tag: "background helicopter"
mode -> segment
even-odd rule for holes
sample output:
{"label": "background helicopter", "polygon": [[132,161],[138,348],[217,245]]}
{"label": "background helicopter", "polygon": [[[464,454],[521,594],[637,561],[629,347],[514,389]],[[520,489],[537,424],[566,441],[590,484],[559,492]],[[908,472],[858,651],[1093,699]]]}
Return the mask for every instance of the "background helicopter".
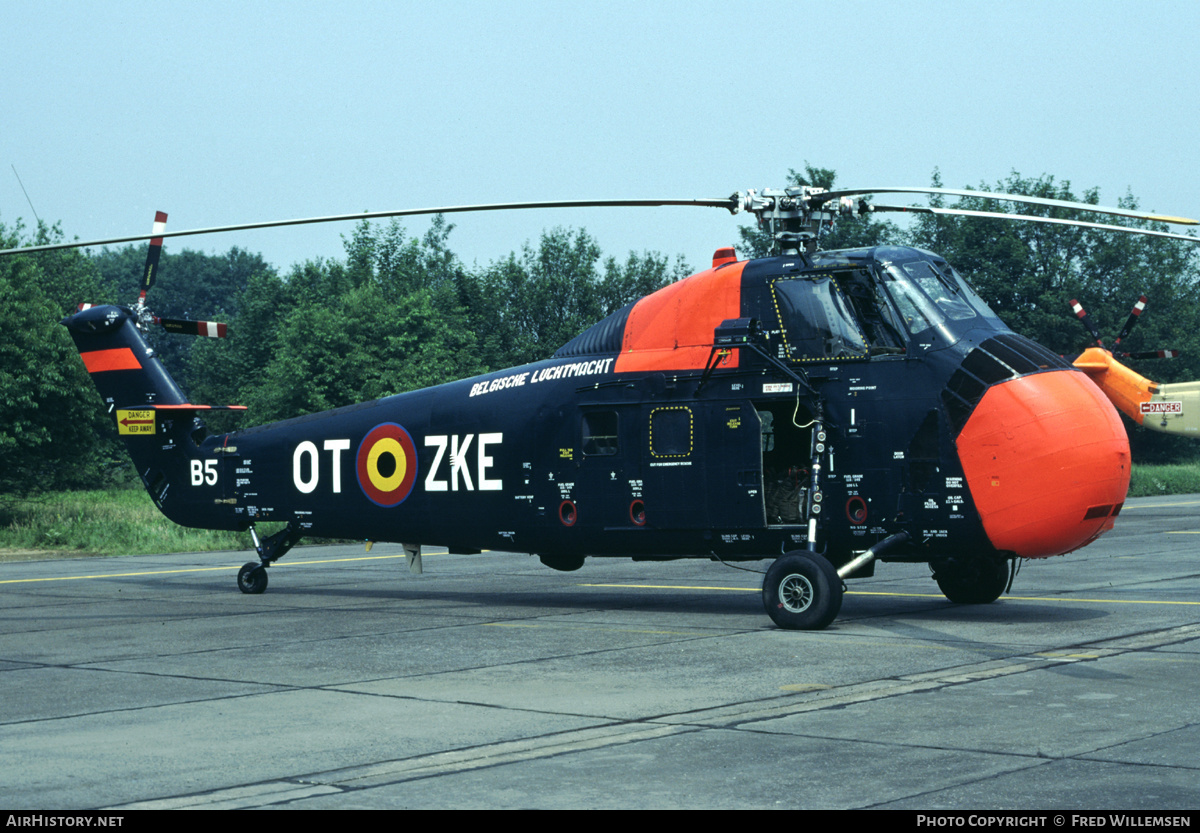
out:
{"label": "background helicopter", "polygon": [[1122,340],[1130,334],[1145,308],[1148,299],[1143,294],[1138,300],[1124,326],[1113,343],[1113,350],[1107,350],[1100,334],[1079,302],[1072,300],[1072,309],[1092,338],[1093,345],[1088,348],[1073,362],[1074,366],[1089,375],[1118,409],[1137,424],[1157,432],[1192,437],[1200,437],[1200,381],[1159,384],[1146,378],[1119,362],[1118,358],[1144,359],[1175,358],[1179,352],[1171,349],[1130,352],[1117,350]]}
{"label": "background helicopter", "polygon": [[[700,205],[752,212],[777,243],[777,256],[739,263],[732,249],[719,249],[706,270],[628,305],[571,340],[545,361],[280,423],[210,437],[197,415],[213,407],[190,403],[147,346],[142,331],[155,322],[179,331],[220,329],[184,320],[158,320],[144,307],[161,246],[152,244],[138,304],[84,308],[66,323],[156,505],[182,525],[251,531],[261,558],[238,573],[243,593],[266,590],[266,568],[306,534],[404,542],[416,569],[422,542],[465,553],[490,548],[536,553],[555,569],[578,569],[587,555],[748,560],[776,557],[763,582],[764,607],[778,626],[825,628],[841,609],[842,579],[871,575],[876,560],[926,562],[949,599],[971,603],[992,601],[1005,590],[1019,557],[1044,557],[1078,549],[1110,527],[1124,500],[1129,478],[1129,446],[1120,419],[1102,393],[1064,359],[1009,330],[941,257],[919,250],[890,247],[820,252],[819,240],[835,219],[875,210],[1012,218],[992,212],[870,204],[860,198],[869,193],[931,193],[1007,200],[1185,224],[1195,221],[1079,203],[948,189],[896,188],[832,191],[801,187],[707,200],[532,203],[408,210],[166,233],[156,227],[156,237],[343,219],[575,205]],[[1021,218],[1185,239],[1190,236],[1054,218]],[[260,542],[253,525],[265,520],[285,520],[286,529]],[[67,245],[126,242],[139,237]]]}

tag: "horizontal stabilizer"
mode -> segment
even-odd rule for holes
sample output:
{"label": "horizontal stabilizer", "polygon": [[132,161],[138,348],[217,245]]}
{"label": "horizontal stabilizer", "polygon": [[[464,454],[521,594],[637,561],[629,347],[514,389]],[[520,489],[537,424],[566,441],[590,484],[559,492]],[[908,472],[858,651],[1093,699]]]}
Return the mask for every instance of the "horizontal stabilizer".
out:
{"label": "horizontal stabilizer", "polygon": [[246,411],[247,406],[227,405],[216,406],[182,403],[178,404],[140,404],[114,409],[119,435],[155,435],[158,427],[159,413],[163,414],[162,419],[172,418],[176,414],[183,415],[216,410]]}

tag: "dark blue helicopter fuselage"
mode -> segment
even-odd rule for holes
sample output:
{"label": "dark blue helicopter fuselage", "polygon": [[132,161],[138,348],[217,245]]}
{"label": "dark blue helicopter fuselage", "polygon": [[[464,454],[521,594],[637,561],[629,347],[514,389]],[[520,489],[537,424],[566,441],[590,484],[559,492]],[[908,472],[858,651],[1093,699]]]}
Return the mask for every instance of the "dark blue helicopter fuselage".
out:
{"label": "dark blue helicopter fuselage", "polygon": [[[916,249],[879,248],[739,261],[719,257],[711,268],[635,302],[595,325],[545,361],[225,435],[205,436],[194,420],[203,409],[188,402],[151,355],[128,309],[100,306],[66,321],[118,425],[151,496],[170,519],[189,526],[242,530],[262,521],[286,521],[298,534],[446,546],[453,551],[503,550],[536,553],[552,565],[577,566],[584,556],[766,558],[814,547],[836,565],[898,531],[909,537],[888,558],[931,561],[965,552],[1037,556],[1075,549],[1110,527],[1128,484],[1128,445],[1119,418],[1089,380],[1065,361],[1007,328],[940,257]],[[1072,492],[1042,532],[1047,495]],[[1091,438],[1084,461],[1069,454],[1081,434]],[[1026,458],[1043,475],[1015,474],[1017,458]]]}

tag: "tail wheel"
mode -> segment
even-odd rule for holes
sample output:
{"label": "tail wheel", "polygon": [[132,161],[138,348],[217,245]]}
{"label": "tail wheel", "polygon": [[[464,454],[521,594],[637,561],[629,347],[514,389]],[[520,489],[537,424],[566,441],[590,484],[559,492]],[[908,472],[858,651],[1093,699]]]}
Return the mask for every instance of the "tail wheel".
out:
{"label": "tail wheel", "polygon": [[240,569],[237,579],[239,590],[246,594],[261,594],[266,590],[268,583],[267,570],[260,562],[248,562]]}
{"label": "tail wheel", "polygon": [[843,598],[842,583],[831,563],[822,556],[810,551],[787,553],[777,559],[767,571],[762,590],[764,607],[772,620],[778,627],[785,629],[818,630],[827,627],[839,613]]}
{"label": "tail wheel", "polygon": [[1009,581],[1009,566],[1005,560],[978,557],[965,562],[942,566],[937,569],[934,576],[939,588],[950,601],[959,604],[986,604],[994,601],[1005,592]]}

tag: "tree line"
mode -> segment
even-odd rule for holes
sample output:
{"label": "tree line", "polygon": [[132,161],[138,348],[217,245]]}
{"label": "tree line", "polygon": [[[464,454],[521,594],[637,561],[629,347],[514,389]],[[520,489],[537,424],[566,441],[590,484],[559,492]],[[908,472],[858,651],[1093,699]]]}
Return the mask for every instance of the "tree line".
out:
{"label": "tree line", "polygon": [[[468,269],[451,248],[452,225],[439,215],[424,235],[412,236],[401,223],[359,223],[344,238],[344,257],[296,263],[285,271],[236,246],[222,254],[164,250],[149,305],[160,315],[226,321],[231,335],[223,340],[150,334],[151,344],[193,402],[248,405],[246,415],[221,414],[207,420],[218,432],[292,417],[542,359],[606,314],[692,272],[685,260],[647,251],[613,258],[583,229],[552,228],[498,261]],[[1150,296],[1149,309],[1128,343],[1131,349],[1180,348],[1182,359],[1134,365],[1141,373],[1164,382],[1200,378],[1200,255],[1191,243],[1073,227],[921,214],[906,227],[870,214],[840,221],[821,240],[826,249],[892,244],[935,250],[957,268],[1010,327],[1069,357],[1090,341],[1067,306],[1078,297],[1106,337],[1115,335],[1140,292]],[[93,251],[65,250],[0,259],[0,494],[104,485],[133,476],[66,330],[57,323],[81,301],[131,303],[136,299],[146,245]],[[973,187],[1095,204],[1100,197],[1094,188],[1079,193],[1051,176],[1024,178],[1015,172],[1003,181]],[[1131,429],[1135,460],[1196,457],[1192,441],[1156,435]],[[27,227],[0,222],[0,248],[58,241],[64,236],[58,227]],[[789,173],[789,184],[835,187],[835,172],[809,165]],[[1015,213],[1048,213],[1041,207],[932,199],[931,204]],[[766,255],[771,243],[760,230],[743,227],[739,255]],[[1137,209],[1137,199],[1125,194],[1120,206]]]}

